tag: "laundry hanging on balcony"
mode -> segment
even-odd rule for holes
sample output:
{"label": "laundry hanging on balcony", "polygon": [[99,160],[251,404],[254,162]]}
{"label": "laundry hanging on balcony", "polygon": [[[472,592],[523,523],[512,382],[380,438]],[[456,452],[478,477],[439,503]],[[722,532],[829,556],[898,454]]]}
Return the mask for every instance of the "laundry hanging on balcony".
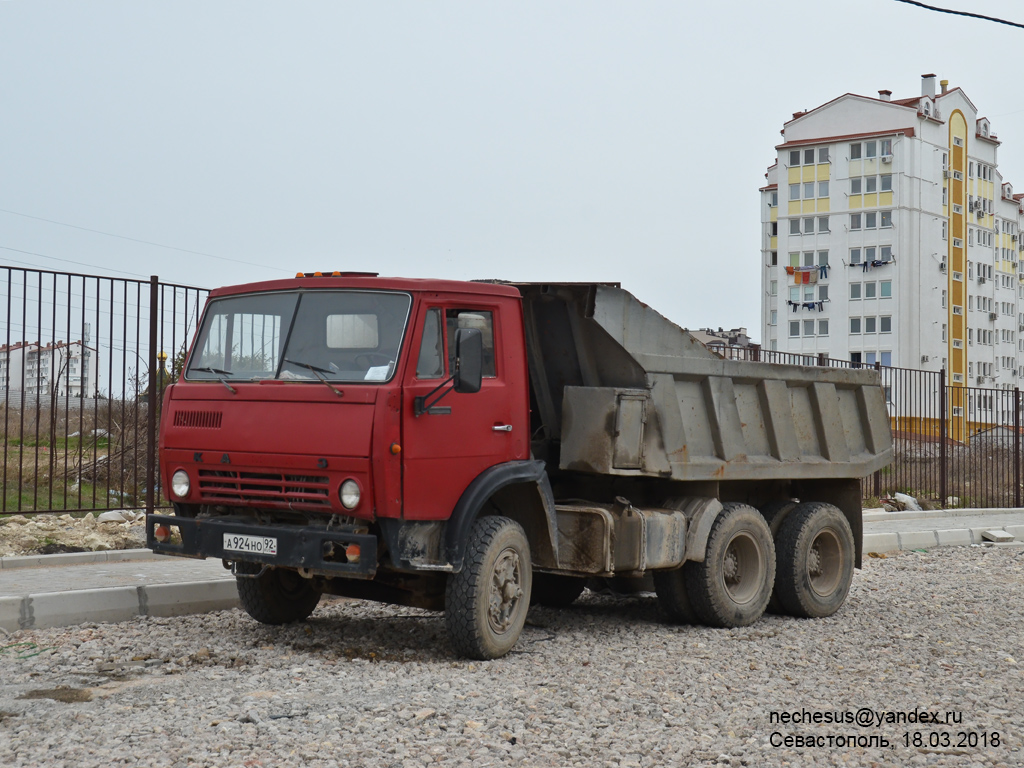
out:
{"label": "laundry hanging on balcony", "polygon": [[794,284],[806,284],[818,282],[819,274],[819,267],[814,266],[808,267],[786,267],[787,274],[793,275],[794,279]]}

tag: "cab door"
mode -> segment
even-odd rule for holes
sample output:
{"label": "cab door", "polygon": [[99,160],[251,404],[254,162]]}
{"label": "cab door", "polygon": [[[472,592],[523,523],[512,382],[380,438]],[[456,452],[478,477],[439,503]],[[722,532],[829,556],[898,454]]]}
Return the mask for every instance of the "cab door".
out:
{"label": "cab door", "polygon": [[[418,355],[414,365],[407,365],[403,392],[403,517],[413,520],[442,520],[448,518],[460,496],[473,479],[489,467],[515,458],[516,447],[523,445],[524,436],[516,433],[510,417],[512,410],[508,374],[501,360],[500,328],[503,321],[500,303],[466,302],[466,296],[446,301],[439,298],[420,304],[412,350]],[[454,392],[450,380],[454,364],[454,335],[459,328],[478,328],[483,335],[484,361],[481,389],[473,394]],[[416,416],[417,397],[426,397],[430,409]]]}

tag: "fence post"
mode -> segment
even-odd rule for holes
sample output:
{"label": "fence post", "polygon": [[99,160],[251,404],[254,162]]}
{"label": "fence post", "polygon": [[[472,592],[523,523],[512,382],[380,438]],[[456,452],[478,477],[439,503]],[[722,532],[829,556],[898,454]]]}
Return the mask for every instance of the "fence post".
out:
{"label": "fence post", "polygon": [[156,420],[158,399],[156,375],[159,314],[159,277],[150,276],[150,322],[149,335],[147,405],[148,409],[146,470],[146,513],[153,514],[155,507],[156,463],[157,446],[156,442],[157,426]]}
{"label": "fence post", "polygon": [[1021,508],[1021,412],[1020,389],[1015,386],[1013,394],[1013,399],[1014,415],[1013,419],[1014,429],[1014,507]]}
{"label": "fence post", "polygon": [[945,508],[947,496],[947,438],[948,434],[947,415],[947,409],[946,373],[944,368],[939,371],[939,413],[940,463],[939,489],[940,493],[940,504]]}

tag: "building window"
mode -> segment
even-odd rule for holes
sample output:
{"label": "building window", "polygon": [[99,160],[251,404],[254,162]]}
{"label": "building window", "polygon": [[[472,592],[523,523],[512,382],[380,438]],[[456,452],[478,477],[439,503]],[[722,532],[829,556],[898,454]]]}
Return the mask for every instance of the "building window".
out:
{"label": "building window", "polygon": [[790,337],[799,337],[800,327],[800,321],[790,321],[789,326],[789,333]]}
{"label": "building window", "polygon": [[770,251],[770,262],[771,266],[778,266],[778,251]]}
{"label": "building window", "polygon": [[778,203],[778,191],[774,191],[770,193],[769,200],[769,207],[777,207]]}
{"label": "building window", "polygon": [[800,184],[789,184],[789,197],[790,201],[795,201],[800,199]]}
{"label": "building window", "polygon": [[850,300],[859,300],[861,297],[861,283],[850,283]]}
{"label": "building window", "polygon": [[953,241],[953,247],[959,249],[963,247],[963,243],[962,239],[958,238],[954,238]]}
{"label": "building window", "polygon": [[892,294],[892,280],[886,280],[884,281],[880,281],[880,298],[891,298]]}
{"label": "building window", "polygon": [[850,249],[850,262],[852,265],[861,264],[861,249],[857,248],[852,248],[854,249]]}
{"label": "building window", "polygon": [[892,361],[892,353],[889,351],[884,351],[880,353],[881,360],[880,361],[882,366],[887,367],[891,367]]}
{"label": "building window", "polygon": [[876,284],[874,281],[864,282],[864,299],[872,299],[876,298]]}
{"label": "building window", "polygon": [[849,321],[850,323],[850,334],[861,334],[861,318],[857,317],[851,317]]}
{"label": "building window", "polygon": [[850,145],[850,160],[861,159],[861,143],[854,143]]}
{"label": "building window", "polygon": [[777,324],[777,310],[771,310],[770,315],[769,325],[774,326]]}
{"label": "building window", "polygon": [[813,251],[803,252],[803,266],[807,267],[814,266],[814,259],[815,255]]}
{"label": "building window", "polygon": [[858,195],[862,193],[862,179],[859,177],[855,177],[850,179],[850,185],[851,195]]}
{"label": "building window", "polygon": [[817,256],[818,254],[818,260],[817,264],[820,266],[824,266],[828,265],[828,250],[819,250]]}
{"label": "building window", "polygon": [[829,151],[828,147],[822,147],[818,149],[818,163],[829,163]]}
{"label": "building window", "polygon": [[958,136],[954,136],[953,138],[953,142],[955,146],[959,146],[962,147],[963,145],[963,140],[962,138]]}
{"label": "building window", "polygon": [[829,320],[818,320],[818,336],[829,336]]}
{"label": "building window", "polygon": [[790,235],[796,235],[800,234],[800,219],[790,219]]}
{"label": "building window", "polygon": [[800,300],[800,290],[799,286],[790,286],[789,291],[789,300],[794,303],[798,303]]}
{"label": "building window", "polygon": [[868,212],[864,214],[864,229],[877,229],[877,212]]}
{"label": "building window", "polygon": [[799,150],[791,150],[790,153],[790,157],[789,166],[800,166],[801,154]]}
{"label": "building window", "polygon": [[829,297],[828,294],[828,286],[826,285],[819,284],[818,289],[818,301],[827,301]]}
{"label": "building window", "polygon": [[814,234],[814,221],[815,221],[813,217],[809,217],[803,219],[803,230],[804,234]]}
{"label": "building window", "polygon": [[803,320],[803,336],[813,336],[815,327],[815,320]]}
{"label": "building window", "polygon": [[875,193],[877,190],[877,177],[873,176],[869,176],[864,178],[864,185],[865,193]]}
{"label": "building window", "polygon": [[850,230],[861,230],[861,214],[856,213],[854,214],[850,214]]}
{"label": "building window", "polygon": [[772,222],[770,228],[770,237],[778,237],[778,222]]}
{"label": "building window", "polygon": [[770,283],[770,296],[776,296],[777,294],[778,281],[773,279]]}
{"label": "building window", "polygon": [[880,141],[880,151],[882,155],[892,155],[892,139],[884,139]]}
{"label": "building window", "polygon": [[818,197],[823,198],[829,197],[829,181],[818,181]]}
{"label": "building window", "polygon": [[803,197],[806,199],[813,199],[815,196],[815,182],[805,182],[803,185]]}
{"label": "building window", "polygon": [[948,222],[944,220],[941,223],[941,236],[943,240],[947,240],[947,226]]}
{"label": "building window", "polygon": [[865,158],[873,158],[877,156],[877,141],[866,141],[865,144]]}
{"label": "building window", "polygon": [[815,149],[811,148],[812,149],[804,149],[804,165],[813,165],[815,156]]}
{"label": "building window", "polygon": [[881,175],[881,191],[885,192],[888,191],[892,191],[892,174]]}
{"label": "building window", "polygon": [[963,175],[961,171],[957,170],[953,170],[952,174],[954,179],[957,180],[963,180]]}
{"label": "building window", "polygon": [[818,233],[829,233],[829,217],[825,216],[823,217],[818,217]]}
{"label": "building window", "polygon": [[880,247],[880,257],[882,261],[891,261],[892,257],[892,246],[886,245]]}
{"label": "building window", "polygon": [[884,210],[880,212],[881,222],[881,228],[892,228],[892,210]]}
{"label": "building window", "polygon": [[[880,333],[890,333],[892,329],[892,320],[891,316],[880,316]],[[883,361],[883,365],[889,365],[889,363]]]}

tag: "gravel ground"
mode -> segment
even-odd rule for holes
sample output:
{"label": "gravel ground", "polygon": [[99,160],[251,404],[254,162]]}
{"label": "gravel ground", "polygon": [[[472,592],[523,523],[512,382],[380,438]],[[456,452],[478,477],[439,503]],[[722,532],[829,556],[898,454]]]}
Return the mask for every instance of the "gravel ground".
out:
{"label": "gravel ground", "polygon": [[[0,766],[329,766],[524,765],[534,766],[779,765],[1024,765],[1024,624],[1024,551],[1016,549],[949,548],[866,560],[844,609],[830,619],[802,621],[769,615],[750,628],[723,630],[663,624],[654,597],[619,598],[588,593],[567,611],[534,608],[521,643],[504,659],[483,663],[458,660],[449,652],[439,614],[326,598],[309,622],[279,629],[260,626],[240,612],[19,632],[0,640]],[[856,711],[863,707],[889,712],[921,710],[958,713],[961,723],[874,726],[772,723],[770,712]],[[833,737],[833,744],[803,748],[771,745],[787,736]],[[835,737],[887,738],[892,748],[848,746]],[[922,734],[922,747],[904,746],[903,733]],[[948,732],[951,746],[928,746]],[[999,746],[982,745],[998,731]]]}

